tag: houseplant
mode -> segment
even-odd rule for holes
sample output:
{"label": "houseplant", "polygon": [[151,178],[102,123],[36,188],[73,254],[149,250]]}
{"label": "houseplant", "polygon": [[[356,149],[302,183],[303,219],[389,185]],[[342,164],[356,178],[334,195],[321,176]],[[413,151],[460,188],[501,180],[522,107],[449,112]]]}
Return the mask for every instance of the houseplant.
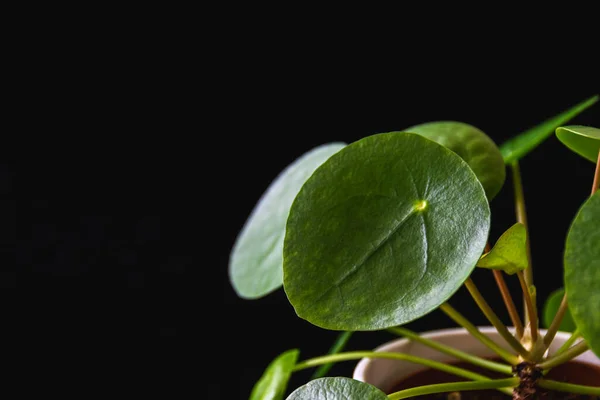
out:
{"label": "houseplant", "polygon": [[[239,235],[230,258],[230,279],[239,296],[250,299],[259,298],[283,285],[288,298],[299,316],[322,328],[343,331],[330,356],[298,362],[298,350],[288,350],[271,363],[251,394],[251,399],[282,399],[291,372],[343,360],[386,357],[423,364],[468,378],[470,382],[423,386],[388,395],[394,400],[427,393],[491,389],[512,392],[514,398],[531,398],[547,390],[600,395],[600,388],[564,383],[545,378],[544,373],[589,349],[600,355],[600,317],[594,304],[599,304],[600,263],[600,193],[596,192],[599,172],[597,167],[591,196],[579,209],[567,237],[565,252],[565,296],[549,303],[544,313],[537,311],[529,250],[527,224],[518,161],[553,133],[570,148],[599,165],[590,155],[598,154],[600,138],[595,127],[562,126],[598,101],[598,95],[498,146],[476,127],[457,122],[427,123],[392,132],[371,135],[350,144],[334,143],[316,148],[297,160],[275,180],[258,204]],[[338,353],[352,331],[393,330],[431,347],[435,344],[400,326],[423,316],[439,308],[497,354],[503,362],[493,362],[437,345],[439,350],[483,367],[506,373],[506,379],[490,379],[458,368],[409,355],[368,352]],[[319,378],[326,373],[326,367],[315,374],[318,378],[291,392],[289,399],[388,398],[381,390],[367,383],[340,377]],[[507,169],[513,174],[517,222],[492,245],[489,241],[490,203],[503,186]],[[446,301],[463,285],[512,351],[495,345]],[[489,306],[470,276],[475,266],[492,270],[512,319],[513,329],[508,329]],[[547,353],[569,308],[577,329],[559,351]],[[505,285],[505,275],[516,275],[523,290],[526,307],[522,320]],[[540,313],[551,319],[547,331],[539,331]]]}

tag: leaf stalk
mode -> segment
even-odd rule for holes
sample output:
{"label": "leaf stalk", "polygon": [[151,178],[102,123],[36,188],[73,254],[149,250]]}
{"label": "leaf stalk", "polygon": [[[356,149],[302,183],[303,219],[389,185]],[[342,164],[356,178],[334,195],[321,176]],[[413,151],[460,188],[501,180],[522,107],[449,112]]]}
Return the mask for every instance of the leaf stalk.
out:
{"label": "leaf stalk", "polygon": [[518,378],[506,378],[508,379],[491,380],[475,382],[459,382],[436,384],[421,386],[403,390],[388,395],[388,400],[397,400],[430,394],[449,392],[474,390],[497,389],[501,389],[502,392],[510,395],[512,392],[509,388],[515,387],[518,383]]}
{"label": "leaf stalk", "polygon": [[567,303],[567,297],[565,292],[561,301],[560,305],[544,338],[544,343],[546,347],[549,347],[559,329],[565,314],[568,308]]}
{"label": "leaf stalk", "polygon": [[533,343],[537,342],[538,336],[538,322],[537,309],[535,304],[532,299],[529,289],[529,286],[526,281],[526,275],[520,270],[517,274],[523,292],[524,300],[531,329],[531,336]]}
{"label": "leaf stalk", "polygon": [[517,339],[513,336],[487,303],[470,277],[465,282],[466,287],[481,310],[490,322],[513,349],[526,359],[529,359],[530,354]]}
{"label": "leaf stalk", "polygon": [[540,379],[537,383],[540,387],[546,389],[566,392],[576,394],[580,394],[594,396],[592,395],[599,396],[600,394],[600,387],[596,387],[581,385],[572,384],[556,381],[544,379]]}
{"label": "leaf stalk", "polygon": [[559,354],[556,354],[545,361],[537,365],[539,368],[544,369],[552,368],[567,362],[588,350],[589,348],[585,340],[580,342]]}
{"label": "leaf stalk", "polygon": [[497,270],[493,270],[493,274],[496,282],[501,294],[505,304],[511,320],[516,331],[516,337],[520,339],[523,335],[524,329],[520,317],[513,300],[510,292],[507,286],[503,276],[502,271]]}
{"label": "leaf stalk", "polygon": [[446,345],[433,340],[422,337],[417,333],[401,327],[394,327],[387,330],[390,332],[402,336],[453,357],[470,363],[477,366],[508,375],[512,375],[512,366],[481,358]]}
{"label": "leaf stalk", "polygon": [[515,365],[519,363],[518,357],[500,346],[478,330],[476,326],[474,325],[466,318],[456,310],[448,303],[444,303],[438,308],[459,325],[466,329],[470,334],[491,350],[510,364]]}

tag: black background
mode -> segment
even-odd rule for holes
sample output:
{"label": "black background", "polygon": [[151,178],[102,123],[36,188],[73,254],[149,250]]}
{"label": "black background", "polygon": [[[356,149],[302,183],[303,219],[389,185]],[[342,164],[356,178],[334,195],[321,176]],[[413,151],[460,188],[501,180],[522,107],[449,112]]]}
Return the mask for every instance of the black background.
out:
{"label": "black background", "polygon": [[[370,68],[362,68],[352,56],[341,63],[326,49],[307,60],[290,51],[283,58],[239,57],[224,65],[219,73],[181,79],[174,71],[148,85],[154,73],[138,79],[139,67],[106,76],[102,74],[48,84],[43,78],[34,100],[44,110],[26,116],[25,129],[33,120],[40,135],[6,153],[15,162],[2,168],[7,242],[16,238],[15,266],[2,269],[0,284],[6,289],[5,318],[6,347],[16,353],[27,378],[46,388],[83,394],[104,391],[134,396],[163,390],[170,395],[212,393],[204,398],[245,399],[270,360],[289,348],[301,348],[301,359],[325,353],[336,336],[296,317],[282,289],[254,302],[237,298],[227,278],[229,252],[241,227],[261,194],[284,167],[315,146],[334,141],[352,142],[365,136],[435,120],[459,120],[479,127],[499,144],[511,136],[599,92],[592,78],[575,82],[571,74],[539,76],[541,68],[520,65],[511,71],[458,64],[451,69],[424,62],[387,63],[385,74],[373,65],[386,64],[386,57],[374,57]],[[540,300],[561,285],[561,253],[569,222],[590,191],[594,164],[575,155],[552,137],[521,162],[530,225],[535,279]],[[492,205],[492,242],[515,221],[510,178]],[[490,273],[476,271],[473,278],[499,315],[508,320]],[[393,338],[388,333],[356,333],[348,346],[353,349],[369,349]],[[477,324],[487,324],[461,288],[450,302]],[[408,326],[419,331],[454,326],[444,315],[434,312]],[[579,124],[600,126],[598,105],[573,120]],[[351,376],[354,363],[336,365],[331,374]],[[298,387],[310,372],[294,375],[290,387]],[[516,294],[516,280],[508,279]]]}

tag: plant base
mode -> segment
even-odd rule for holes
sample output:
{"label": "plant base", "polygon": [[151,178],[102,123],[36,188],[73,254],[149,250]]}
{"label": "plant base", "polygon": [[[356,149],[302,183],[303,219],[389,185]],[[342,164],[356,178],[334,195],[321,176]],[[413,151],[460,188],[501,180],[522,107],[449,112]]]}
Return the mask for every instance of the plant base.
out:
{"label": "plant base", "polygon": [[[548,373],[547,378],[571,383],[595,386],[600,382],[600,368],[595,366],[578,362],[569,362],[553,369]],[[428,369],[414,374],[400,381],[389,393],[417,386],[449,382],[461,381],[461,378],[440,371]],[[520,398],[513,395],[512,399],[538,400],[600,400],[597,396],[576,395],[568,393],[547,390],[524,385],[519,389]],[[510,400],[511,396],[503,394],[494,390],[471,391],[437,394],[414,397],[414,399],[425,400]],[[497,379],[505,378],[507,376],[476,367],[468,363],[459,362],[454,365]],[[524,381],[533,382],[539,378],[537,371],[526,364],[514,372],[522,374]]]}
{"label": "plant base", "polygon": [[539,379],[543,376],[541,370],[533,365],[525,362],[523,362],[513,368],[513,372],[520,378],[520,385],[513,390],[513,400],[520,400],[535,399],[538,391],[536,384]]}

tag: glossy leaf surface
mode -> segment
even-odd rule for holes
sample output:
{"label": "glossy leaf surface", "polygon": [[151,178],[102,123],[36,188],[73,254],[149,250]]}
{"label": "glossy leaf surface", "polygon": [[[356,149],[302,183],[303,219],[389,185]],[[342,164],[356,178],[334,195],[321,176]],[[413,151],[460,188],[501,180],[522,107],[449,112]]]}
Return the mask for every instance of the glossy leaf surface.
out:
{"label": "glossy leaf surface", "polygon": [[230,282],[238,295],[243,298],[250,299],[255,299],[266,295],[282,285],[283,243],[285,232],[285,226],[291,205],[301,187],[314,171],[319,166],[331,156],[346,145],[341,143],[335,143],[317,147],[302,156],[284,170],[272,183],[257,204],[245,224],[236,241],[230,256],[229,269]]}
{"label": "glossy leaf surface", "polygon": [[314,380],[302,386],[291,393],[287,400],[388,400],[387,395],[374,386],[357,380],[343,377],[328,377]]}
{"label": "glossy leaf surface", "polygon": [[506,170],[505,164],[501,154],[494,141],[478,128],[465,123],[453,121],[438,121],[412,126],[403,131],[416,133],[440,144],[448,148],[460,156],[471,168],[475,173],[483,186],[489,200],[493,199],[503,186],[505,180]]}
{"label": "glossy leaf surface", "polygon": [[281,400],[285,394],[290,377],[299,355],[299,351],[296,349],[285,351],[270,363],[260,379],[254,387],[249,400]]}
{"label": "glossy leaf surface", "polygon": [[[560,288],[551,293],[546,300],[543,310],[543,323],[545,328],[549,328],[560,306],[563,297],[565,292],[563,288]],[[568,308],[564,315],[561,323],[559,327],[559,331],[569,332],[573,332],[576,328],[575,322],[573,320],[570,312]]]}
{"label": "glossy leaf surface", "polygon": [[569,308],[576,325],[590,347],[596,355],[600,357],[600,208],[600,191],[597,192],[587,200],[580,209],[571,226],[567,238],[564,259],[564,278]]}
{"label": "glossy leaf surface", "polygon": [[375,330],[402,324],[420,317],[435,309],[456,291],[472,271],[484,248],[489,231],[490,213],[484,190],[471,169],[458,155],[442,146],[417,134],[394,132],[369,136],[344,148],[317,169],[296,197],[288,219],[284,250],[284,290],[299,316],[320,327],[338,330]]}
{"label": "glossy leaf surface", "polygon": [[527,236],[527,232],[525,226],[521,223],[517,223],[503,233],[490,252],[486,254],[478,261],[477,266],[484,268],[502,270],[509,274],[513,274],[521,270],[526,269],[528,263],[526,246]]}
{"label": "glossy leaf surface", "polygon": [[597,162],[600,149],[600,129],[592,127],[577,125],[565,126],[556,129],[556,135],[560,141],[573,151],[587,159],[595,163]]}
{"label": "glossy leaf surface", "polygon": [[534,149],[552,134],[556,129],[581,113],[598,101],[599,96],[597,95],[586,100],[530,129],[508,140],[500,146],[500,151],[507,165],[508,164],[517,161]]}

